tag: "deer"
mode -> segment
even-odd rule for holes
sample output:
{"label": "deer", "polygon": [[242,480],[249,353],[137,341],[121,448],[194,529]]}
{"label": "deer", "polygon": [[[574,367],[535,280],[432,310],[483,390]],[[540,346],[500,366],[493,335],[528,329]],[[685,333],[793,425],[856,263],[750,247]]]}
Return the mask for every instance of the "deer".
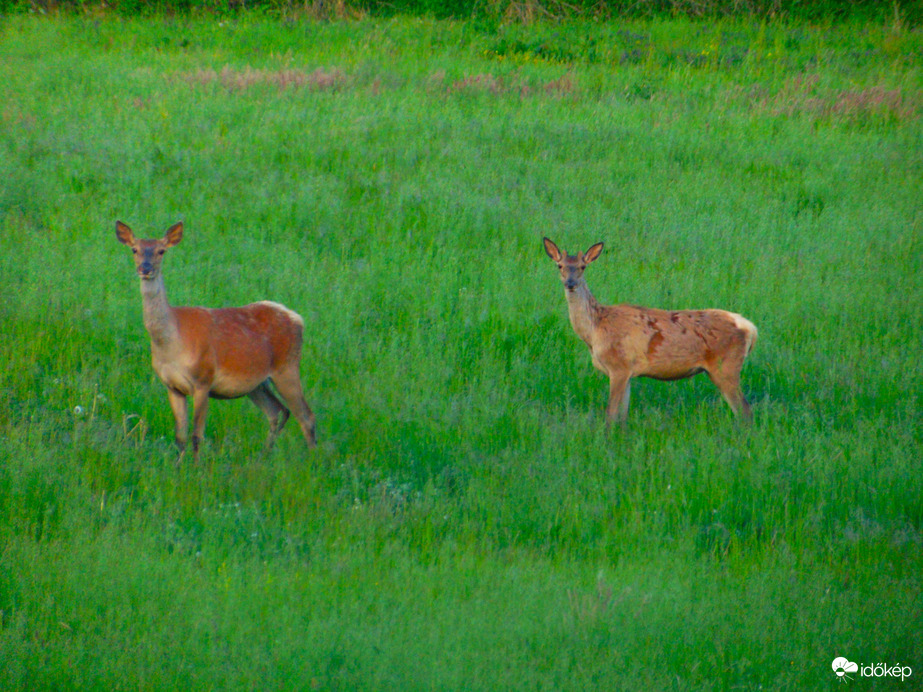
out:
{"label": "deer", "polygon": [[[175,442],[183,459],[188,441],[188,397],[192,396],[193,408],[192,460],[197,464],[204,433],[209,398],[232,399],[247,396],[267,417],[270,427],[266,451],[271,449],[277,435],[293,411],[309,447],[316,447],[315,417],[304,397],[299,373],[305,323],[300,315],[277,302],[263,301],[243,306],[213,309],[201,307],[172,307],[167,300],[162,268],[165,251],[179,244],[183,236],[183,222],[172,225],[161,239],[138,239],[126,224],[116,221],[116,238],[131,249],[142,293],[143,321],[150,338],[153,369],[166,388],[175,423]],[[279,396],[269,387],[271,381]]]}
{"label": "deer", "polygon": [[753,323],[738,314],[718,309],[669,311],[624,304],[608,306],[600,304],[589,290],[584,274],[586,267],[600,257],[603,249],[603,242],[595,243],[584,253],[573,255],[563,253],[546,236],[543,240],[545,252],[556,263],[565,291],[571,325],[576,333],[589,347],[594,367],[609,377],[609,397],[606,412],[607,429],[615,422],[625,425],[629,407],[631,378],[644,377],[669,381],[684,379],[705,372],[718,389],[737,417],[747,423],[752,419],[751,409],[741,390],[740,375],[743,364],[757,340],[757,330]]}

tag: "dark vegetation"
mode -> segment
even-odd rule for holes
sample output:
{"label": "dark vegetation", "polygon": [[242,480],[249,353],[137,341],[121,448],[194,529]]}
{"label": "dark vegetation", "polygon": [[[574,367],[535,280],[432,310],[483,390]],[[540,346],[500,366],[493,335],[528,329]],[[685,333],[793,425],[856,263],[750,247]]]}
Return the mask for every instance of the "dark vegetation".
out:
{"label": "dark vegetation", "polygon": [[46,11],[109,12],[127,16],[167,13],[212,13],[221,14],[257,11],[286,16],[304,15],[323,18],[358,16],[424,15],[444,19],[532,22],[538,20],[558,20],[577,17],[604,20],[616,18],[645,18],[669,16],[778,18],[812,22],[851,19],[895,21],[917,26],[923,19],[923,2],[917,0],[756,0],[484,0],[477,2],[462,0],[123,0],[0,0],[0,11]]}

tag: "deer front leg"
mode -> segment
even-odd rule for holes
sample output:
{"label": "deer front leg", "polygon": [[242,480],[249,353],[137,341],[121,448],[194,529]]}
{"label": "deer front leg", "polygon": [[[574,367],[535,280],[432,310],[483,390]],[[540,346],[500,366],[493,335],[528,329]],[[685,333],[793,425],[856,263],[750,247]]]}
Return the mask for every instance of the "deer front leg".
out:
{"label": "deer front leg", "polygon": [[199,447],[204,437],[204,433],[208,403],[208,397],[209,391],[207,387],[198,387],[193,392],[193,433],[192,438],[193,456],[194,462],[198,463]]}
{"label": "deer front leg", "polygon": [[188,424],[187,401],[186,396],[174,389],[168,387],[168,395],[169,401],[175,420],[175,442],[180,451],[180,460],[185,452],[188,436]]}
{"label": "deer front leg", "polygon": [[614,421],[624,424],[627,419],[629,405],[630,391],[630,376],[628,372],[610,372],[610,388],[608,405],[606,410],[607,424],[608,429]]}

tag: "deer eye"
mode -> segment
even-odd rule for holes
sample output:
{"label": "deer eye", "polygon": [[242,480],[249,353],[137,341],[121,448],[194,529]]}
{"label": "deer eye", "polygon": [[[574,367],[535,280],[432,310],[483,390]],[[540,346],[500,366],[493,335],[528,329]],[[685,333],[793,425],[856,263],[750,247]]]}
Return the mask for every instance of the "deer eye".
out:
{"label": "deer eye", "polygon": [[165,254],[165,250],[164,249],[160,249],[157,254],[161,256]]}
{"label": "deer eye", "polygon": [[132,250],[133,254],[137,254],[138,252],[137,248],[132,248]]}

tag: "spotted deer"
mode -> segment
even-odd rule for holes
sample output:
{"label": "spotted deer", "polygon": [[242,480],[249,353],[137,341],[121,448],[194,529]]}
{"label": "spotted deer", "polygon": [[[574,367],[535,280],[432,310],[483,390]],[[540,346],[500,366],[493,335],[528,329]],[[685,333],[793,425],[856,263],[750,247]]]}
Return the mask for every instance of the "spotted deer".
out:
{"label": "spotted deer", "polygon": [[141,288],[144,323],[150,337],[153,369],[166,387],[175,422],[175,441],[183,457],[188,441],[187,396],[193,399],[193,459],[198,462],[199,447],[203,438],[209,398],[230,399],[247,396],[263,411],[270,423],[268,450],[289,417],[289,411],[269,387],[270,382],[294,414],[310,447],[316,444],[315,417],[304,398],[299,372],[304,326],[303,319],[296,313],[277,303],[264,301],[233,308],[173,307],[167,301],[161,264],[166,251],[179,243],[183,236],[183,223],[177,223],[169,228],[162,239],[137,239],[126,224],[116,221],[116,238],[131,248]]}
{"label": "spotted deer", "polygon": [[584,274],[586,267],[600,256],[604,244],[600,242],[575,256],[563,254],[551,240],[543,238],[545,251],[558,267],[568,305],[570,322],[577,334],[590,348],[593,365],[610,378],[607,425],[627,420],[631,378],[646,377],[662,380],[679,380],[705,371],[735,413],[748,422],[753,415],[740,387],[740,371],[757,338],[757,328],[741,315],[717,309],[668,311],[623,304],[609,306],[601,305],[590,292]]}

